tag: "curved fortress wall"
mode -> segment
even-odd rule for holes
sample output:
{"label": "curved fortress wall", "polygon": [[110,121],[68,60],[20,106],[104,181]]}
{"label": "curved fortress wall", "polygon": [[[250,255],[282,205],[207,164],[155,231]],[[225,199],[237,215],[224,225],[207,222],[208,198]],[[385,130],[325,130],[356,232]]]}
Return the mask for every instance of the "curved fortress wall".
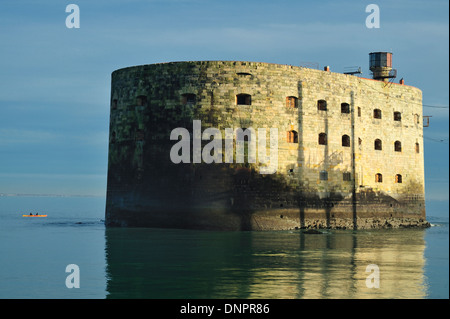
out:
{"label": "curved fortress wall", "polygon": [[[243,230],[314,228],[368,228],[425,226],[422,95],[419,89],[408,86],[358,78],[354,76],[285,65],[250,62],[216,61],[198,61],[155,64],[125,68],[113,72],[112,79],[106,225]],[[278,161],[275,174],[261,174],[261,164],[258,157],[256,163],[236,163],[236,140],[240,139],[237,128],[267,129],[267,150],[269,154],[269,128],[278,128]],[[193,163],[193,120],[201,120],[201,132],[208,128],[218,128],[225,140],[225,128],[232,128],[234,133],[234,163]],[[179,127],[185,128],[191,133],[190,163],[172,163],[170,150],[179,141],[170,139],[171,131]],[[211,141],[202,140],[202,148]],[[243,140],[247,147],[253,141]]]}

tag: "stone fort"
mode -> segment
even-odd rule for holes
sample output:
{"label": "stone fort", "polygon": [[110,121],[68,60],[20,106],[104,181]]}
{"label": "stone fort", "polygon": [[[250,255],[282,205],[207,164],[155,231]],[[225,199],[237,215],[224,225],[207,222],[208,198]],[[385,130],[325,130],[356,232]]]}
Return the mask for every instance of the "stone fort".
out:
{"label": "stone fort", "polygon": [[[233,61],[203,61],[160,63],[119,69],[112,73],[106,219],[106,226],[157,227],[221,230],[276,230],[317,228],[365,229],[369,228],[424,227],[429,225],[425,218],[422,92],[417,88],[388,80],[392,72],[392,54],[384,52],[370,53],[370,62],[373,78],[369,79],[349,74],[334,73],[327,67],[323,70],[279,64]],[[227,163],[173,163],[169,153],[177,141],[170,139],[171,131],[179,126],[193,133],[193,120],[201,120],[201,129],[216,128],[223,133],[225,128],[234,128],[234,153],[237,141],[242,141],[247,149],[252,142],[247,128],[278,128],[278,162],[275,174],[260,174],[261,162]],[[210,142],[202,140],[202,147]]]}

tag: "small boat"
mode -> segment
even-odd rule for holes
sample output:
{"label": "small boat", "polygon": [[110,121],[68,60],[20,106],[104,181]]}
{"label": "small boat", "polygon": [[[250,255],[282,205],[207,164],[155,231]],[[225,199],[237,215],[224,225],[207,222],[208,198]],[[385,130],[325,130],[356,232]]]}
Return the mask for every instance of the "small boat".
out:
{"label": "small boat", "polygon": [[21,215],[24,217],[47,217],[47,215],[42,215],[36,214],[38,215],[27,214],[29,215]]}

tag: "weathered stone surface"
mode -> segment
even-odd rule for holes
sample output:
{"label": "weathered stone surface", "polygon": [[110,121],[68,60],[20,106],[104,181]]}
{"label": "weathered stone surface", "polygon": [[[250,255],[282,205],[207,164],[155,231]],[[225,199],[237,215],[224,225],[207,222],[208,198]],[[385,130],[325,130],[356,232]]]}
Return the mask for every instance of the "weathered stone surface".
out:
{"label": "weathered stone surface", "polygon": [[[132,67],[113,71],[112,78],[106,225],[243,230],[313,228],[374,228],[427,226],[425,219],[422,107],[422,91],[413,87],[306,68],[255,62],[221,61],[200,61],[155,64]],[[260,175],[261,163],[172,163],[169,156],[171,147],[177,142],[169,139],[172,130],[178,127],[187,128],[192,133],[193,120],[201,120],[203,130],[210,127],[219,128],[224,139],[224,128],[278,128],[278,165],[276,174]],[[239,93],[251,95],[251,105],[237,105]],[[318,100],[326,100],[326,111],[318,108]],[[319,144],[320,133],[326,134],[326,145]],[[381,119],[374,118],[374,109],[381,110]],[[377,138],[381,141],[381,150],[374,149]],[[400,112],[401,120],[394,120],[394,112]],[[401,149],[395,149],[395,141],[401,142]]]}

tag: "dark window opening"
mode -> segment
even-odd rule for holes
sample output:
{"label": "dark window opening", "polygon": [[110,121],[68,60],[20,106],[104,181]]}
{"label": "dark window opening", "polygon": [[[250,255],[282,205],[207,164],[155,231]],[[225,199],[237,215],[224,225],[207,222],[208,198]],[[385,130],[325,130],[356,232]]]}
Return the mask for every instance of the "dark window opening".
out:
{"label": "dark window opening", "polygon": [[286,107],[291,108],[297,108],[298,106],[298,99],[296,97],[292,96],[288,96],[287,98],[286,96]]}
{"label": "dark window opening", "polygon": [[324,180],[324,181],[328,180],[328,172],[324,170],[322,171],[320,171],[320,176],[319,174],[320,180]]}
{"label": "dark window opening", "polygon": [[395,183],[402,183],[402,175],[398,174],[395,176]]}
{"label": "dark window opening", "polygon": [[358,117],[361,117],[361,107],[358,107]]}
{"label": "dark window opening", "polygon": [[378,183],[382,183],[382,174],[378,173],[375,175],[375,182]]}
{"label": "dark window opening", "polygon": [[318,110],[326,111],[327,109],[327,102],[324,100],[318,100],[317,105]]}
{"label": "dark window opening", "polygon": [[236,96],[236,101],[237,105],[251,105],[251,95],[247,94],[239,94],[237,95]]}
{"label": "dark window opening", "polygon": [[319,140],[318,138],[319,145],[326,145],[327,143],[327,135],[324,133],[320,133],[319,136]]}
{"label": "dark window opening", "polygon": [[344,172],[343,175],[343,181],[351,181],[351,173],[349,172]]}
{"label": "dark window opening", "polygon": [[346,147],[350,147],[350,137],[347,135],[343,135],[342,138],[342,146]]}
{"label": "dark window opening", "polygon": [[401,142],[399,141],[395,141],[394,146],[395,151],[397,152],[401,152],[402,148],[401,146]]}
{"label": "dark window opening", "polygon": [[287,132],[287,142],[290,143],[298,143],[298,133],[294,130],[292,130]]}
{"label": "dark window opening", "polygon": [[113,99],[112,102],[111,107],[113,110],[117,109],[118,100],[117,99]]}
{"label": "dark window opening", "polygon": [[360,138],[358,138],[358,145],[362,145],[362,139]]}
{"label": "dark window opening", "polygon": [[238,76],[250,76],[253,74],[246,72],[240,72],[236,73]]}
{"label": "dark window opening", "polygon": [[380,139],[376,139],[374,143],[374,149],[377,150],[382,150],[382,141]]}
{"label": "dark window opening", "polygon": [[348,113],[346,114],[350,113],[350,105],[347,103],[341,103],[341,113]]}
{"label": "dark window opening", "polygon": [[191,93],[184,93],[186,94],[182,94],[182,101],[181,101],[183,105],[191,104],[195,104],[196,102],[196,95]]}
{"label": "dark window opening", "polygon": [[416,143],[415,145],[415,149],[416,153],[419,153],[420,151],[419,143]]}
{"label": "dark window opening", "polygon": [[381,119],[382,117],[382,113],[380,109],[374,109],[373,113],[373,117],[376,119]]}
{"label": "dark window opening", "polygon": [[399,112],[394,112],[394,121],[401,121],[401,113]]}

